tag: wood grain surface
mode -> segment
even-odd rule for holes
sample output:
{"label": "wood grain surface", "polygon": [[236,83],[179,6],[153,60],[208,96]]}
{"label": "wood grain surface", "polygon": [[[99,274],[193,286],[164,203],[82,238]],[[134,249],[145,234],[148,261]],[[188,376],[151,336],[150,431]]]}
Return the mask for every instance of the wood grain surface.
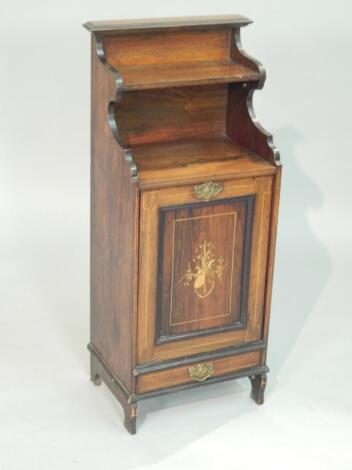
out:
{"label": "wood grain surface", "polygon": [[200,204],[191,204],[159,210],[159,265],[157,294],[158,300],[157,320],[158,324],[156,341],[159,343],[179,338],[185,339],[193,335],[208,334],[235,328],[244,328],[246,319],[249,261],[249,256],[254,200],[253,196],[234,198]]}
{"label": "wood grain surface", "polygon": [[159,64],[132,66],[127,67],[123,66],[117,67],[123,79],[123,89],[127,91],[185,86],[225,83],[252,81],[257,81],[259,78],[259,74],[248,68],[229,60],[221,61],[207,61],[197,63],[189,62],[185,62],[173,64]]}
{"label": "wood grain surface", "polygon": [[181,139],[218,134],[225,134],[227,93],[226,85],[212,85],[212,86],[173,88],[159,90],[137,91],[125,94],[116,107],[116,120],[118,124],[121,137],[127,146],[154,142],[173,141]]}
{"label": "wood grain surface", "polygon": [[136,310],[137,275],[138,211],[138,188],[131,178],[131,169],[129,163],[125,160],[123,151],[116,142],[109,126],[107,116],[107,104],[115,95],[115,85],[113,77],[97,57],[95,41],[93,37],[92,42],[92,122],[91,163],[91,341],[130,392],[134,390],[134,382],[132,372],[134,365],[133,349],[134,345],[133,338],[134,318]]}
{"label": "wood grain surface", "polygon": [[229,60],[230,43],[231,35],[229,30],[225,29],[219,29],[217,30],[212,30],[190,31],[143,33],[136,35],[123,35],[107,37],[104,41],[104,48],[107,60],[112,66],[117,68],[129,66],[167,64],[174,64],[193,63]]}
{"label": "wood grain surface", "polygon": [[240,146],[226,136],[222,135],[215,135],[191,139],[185,139],[169,142],[162,142],[133,146],[131,151],[139,173],[140,186],[146,189],[184,184],[186,182],[194,182],[209,179],[228,179],[243,178],[261,175],[273,175],[276,171],[276,167]]}
{"label": "wood grain surface", "polygon": [[[143,375],[139,376],[137,380],[137,389],[138,393],[148,392],[162,388],[175,386],[186,383],[190,383],[193,381],[189,373],[189,365],[187,365]],[[233,372],[258,365],[260,357],[260,352],[254,352],[210,361],[209,362],[213,365],[214,369],[213,377],[224,375]]]}

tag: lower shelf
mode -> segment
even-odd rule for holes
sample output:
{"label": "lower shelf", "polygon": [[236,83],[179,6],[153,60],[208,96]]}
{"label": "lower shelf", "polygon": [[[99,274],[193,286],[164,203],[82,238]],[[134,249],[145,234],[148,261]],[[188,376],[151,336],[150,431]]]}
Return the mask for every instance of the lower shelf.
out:
{"label": "lower shelf", "polygon": [[274,174],[276,170],[275,166],[262,159],[223,135],[190,139],[171,142],[163,142],[134,146],[130,149],[138,169],[139,179],[142,187],[163,186],[170,184],[175,184],[179,181],[183,183],[195,181],[201,178],[233,178],[237,176],[246,177],[257,175],[267,175]]}

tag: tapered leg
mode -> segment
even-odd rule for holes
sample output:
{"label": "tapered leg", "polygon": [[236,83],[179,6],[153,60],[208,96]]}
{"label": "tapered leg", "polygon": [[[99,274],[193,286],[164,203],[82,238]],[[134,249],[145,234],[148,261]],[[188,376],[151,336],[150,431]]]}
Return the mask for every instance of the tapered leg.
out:
{"label": "tapered leg", "polygon": [[252,388],[251,393],[251,398],[259,405],[263,404],[264,402],[264,393],[267,381],[267,375],[265,374],[259,374],[261,375],[250,376],[249,379],[250,379]]}
{"label": "tapered leg", "polygon": [[137,415],[138,415],[137,403],[127,403],[124,407],[125,418],[124,423],[125,427],[131,435],[132,434],[136,434]]}

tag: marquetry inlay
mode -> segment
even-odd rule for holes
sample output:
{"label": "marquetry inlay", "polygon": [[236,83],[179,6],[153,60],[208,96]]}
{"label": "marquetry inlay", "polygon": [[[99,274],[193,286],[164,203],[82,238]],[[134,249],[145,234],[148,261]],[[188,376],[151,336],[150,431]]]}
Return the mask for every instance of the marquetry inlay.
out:
{"label": "marquetry inlay", "polygon": [[199,244],[199,245],[192,260],[188,263],[188,267],[186,272],[178,282],[181,283],[187,288],[192,286],[194,293],[200,298],[206,298],[212,293],[217,282],[221,282],[226,265],[223,256],[216,258],[214,254],[214,245],[210,242],[205,240]]}

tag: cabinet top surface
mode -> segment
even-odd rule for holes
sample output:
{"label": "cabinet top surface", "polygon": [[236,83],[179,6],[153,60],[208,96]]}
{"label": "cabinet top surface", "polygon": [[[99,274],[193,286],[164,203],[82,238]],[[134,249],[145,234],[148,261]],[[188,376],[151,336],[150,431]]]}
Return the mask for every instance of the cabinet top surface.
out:
{"label": "cabinet top surface", "polygon": [[102,21],[93,21],[85,23],[84,27],[93,33],[101,34],[112,33],[121,33],[151,30],[195,28],[209,27],[244,26],[249,24],[253,21],[243,16],[239,15],[220,15],[216,16],[202,16],[180,17],[157,18]]}

